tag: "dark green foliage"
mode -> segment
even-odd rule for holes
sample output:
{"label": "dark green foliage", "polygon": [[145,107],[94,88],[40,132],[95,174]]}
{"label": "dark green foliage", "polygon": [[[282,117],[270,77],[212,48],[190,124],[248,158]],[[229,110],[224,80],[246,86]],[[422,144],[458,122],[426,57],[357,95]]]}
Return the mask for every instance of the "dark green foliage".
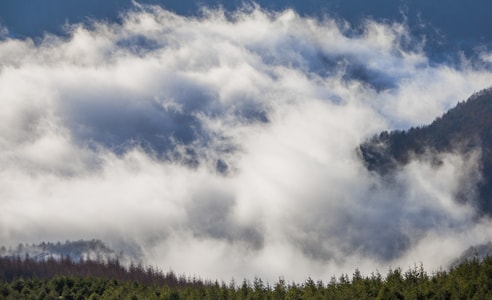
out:
{"label": "dark green foliage", "polygon": [[[360,154],[368,169],[383,175],[390,173],[414,159],[428,160],[432,163],[437,165],[441,163],[437,154],[442,153],[458,153],[462,155],[470,155],[476,150],[480,151],[480,163],[483,180],[477,183],[479,203],[482,213],[492,214],[492,87],[473,95],[467,101],[462,102],[427,126],[415,128],[404,131],[383,132],[364,143],[360,147]],[[458,200],[466,201],[473,197],[467,190],[461,194],[455,195]]]}
{"label": "dark green foliage", "polygon": [[[84,270],[88,267],[94,268],[91,262],[85,262],[69,264],[61,261],[57,264],[57,273],[51,277],[39,278],[31,272],[24,272],[30,268],[37,269],[42,262],[26,259],[0,258],[0,299],[178,299],[335,299],[492,299],[492,257],[487,257],[482,260],[476,259],[465,261],[453,267],[448,272],[440,271],[428,276],[422,265],[411,268],[404,272],[400,269],[390,269],[384,278],[379,273],[363,276],[357,269],[350,278],[346,273],[337,279],[333,277],[328,284],[308,278],[303,284],[288,284],[281,278],[271,286],[257,277],[252,282],[245,280],[238,286],[233,280],[229,286],[222,282],[205,282],[195,279],[177,279],[175,275],[163,275],[154,269],[144,270],[140,267],[133,266],[132,270],[118,267],[119,272],[96,275],[76,275],[76,269]],[[6,277],[6,270],[15,276]],[[114,268],[114,262],[111,267],[106,266],[107,271]],[[154,276],[153,281],[144,276]],[[113,278],[110,274],[119,274]],[[125,272],[127,277],[120,275]]]}

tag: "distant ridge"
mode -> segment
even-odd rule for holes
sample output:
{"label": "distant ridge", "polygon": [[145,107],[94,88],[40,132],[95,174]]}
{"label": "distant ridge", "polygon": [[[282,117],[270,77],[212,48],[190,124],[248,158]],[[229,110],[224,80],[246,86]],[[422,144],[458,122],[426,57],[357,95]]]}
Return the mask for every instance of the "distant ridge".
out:
{"label": "distant ridge", "polygon": [[19,244],[16,248],[1,246],[0,249],[0,257],[28,257],[33,260],[42,261],[49,259],[59,260],[63,258],[68,258],[71,260],[76,262],[86,260],[102,262],[110,260],[118,260],[123,263],[128,263],[135,259],[122,252],[118,252],[108,247],[104,242],[94,239],[91,240],[86,240],[70,241],[51,243],[53,242],[43,242],[39,244]]}
{"label": "distant ridge", "polygon": [[368,170],[384,175],[392,172],[408,163],[414,158],[420,158],[431,153],[435,154],[452,152],[466,155],[476,150],[480,150],[480,170],[482,174],[482,180],[477,184],[478,200],[478,205],[481,212],[492,216],[492,87],[474,94],[465,101],[460,102],[453,108],[435,120],[429,125],[402,131],[383,132],[371,138],[360,146],[360,154]]}
{"label": "distant ridge", "polygon": [[492,241],[489,241],[489,242],[470,247],[462,253],[460,257],[454,261],[451,265],[454,266],[458,265],[463,262],[469,260],[477,259],[481,261],[488,257],[492,257]]}

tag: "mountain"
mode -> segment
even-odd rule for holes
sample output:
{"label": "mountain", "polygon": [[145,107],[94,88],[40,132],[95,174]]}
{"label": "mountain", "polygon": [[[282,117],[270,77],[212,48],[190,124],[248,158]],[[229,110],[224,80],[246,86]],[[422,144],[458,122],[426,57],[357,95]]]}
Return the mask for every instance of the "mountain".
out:
{"label": "mountain", "polygon": [[3,246],[0,249],[0,257],[29,257],[34,260],[41,261],[45,260],[49,258],[53,258],[58,260],[62,258],[69,258],[73,261],[89,260],[103,262],[117,259],[123,263],[128,263],[131,261],[135,261],[136,257],[130,256],[128,254],[121,251],[118,252],[110,248],[102,241],[93,239],[93,240],[66,241],[63,243],[59,242],[55,243],[47,242],[43,242],[39,244],[20,244],[15,248],[7,248]]}
{"label": "mountain", "polygon": [[477,260],[483,261],[484,259],[492,257],[492,241],[489,241],[489,242],[470,247],[462,253],[460,257],[454,261],[451,265],[454,266],[458,265],[466,261],[469,261],[475,259],[479,259]]}
{"label": "mountain", "polygon": [[409,163],[412,159],[432,156],[436,159],[435,163],[440,163],[436,154],[445,153],[458,153],[464,155],[470,154],[474,151],[479,150],[481,154],[479,160],[482,179],[477,185],[478,199],[478,205],[482,213],[492,215],[492,117],[492,88],[488,88],[472,95],[469,99],[463,101],[440,117],[435,120],[429,125],[402,131],[383,132],[371,138],[360,146],[360,154],[368,170],[373,171],[381,175],[386,175]]}

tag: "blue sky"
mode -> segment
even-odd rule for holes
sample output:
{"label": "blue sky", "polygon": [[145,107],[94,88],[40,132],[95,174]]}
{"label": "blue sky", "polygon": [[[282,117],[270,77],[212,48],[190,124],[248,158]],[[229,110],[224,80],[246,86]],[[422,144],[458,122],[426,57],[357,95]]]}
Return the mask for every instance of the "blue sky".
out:
{"label": "blue sky", "polygon": [[[327,14],[340,17],[354,23],[369,17],[379,20],[400,21],[406,18],[413,29],[419,32],[418,25],[430,25],[443,34],[452,42],[459,40],[472,40],[490,43],[492,36],[488,13],[492,8],[490,1],[480,0],[469,2],[454,0],[445,2],[417,0],[412,1],[380,0],[369,1],[357,0],[337,0],[327,1],[313,0],[301,1],[297,0],[281,1],[261,0],[256,3],[267,9],[280,10],[288,8],[292,8],[301,14],[313,16],[321,16]],[[25,36],[39,35],[45,31],[60,33],[60,27],[67,22],[74,23],[86,21],[88,17],[114,22],[120,20],[119,13],[133,7],[132,0],[117,0],[100,1],[94,0],[80,1],[76,0],[72,1],[50,0],[43,1],[27,0],[11,1],[7,0],[0,3],[0,19],[3,25],[9,28],[13,33]],[[165,0],[143,0],[138,3],[156,4],[182,15],[196,15],[200,7],[216,7],[220,6],[228,10],[234,10],[243,5],[243,1],[223,1],[217,0],[195,1],[187,0],[183,1]]]}

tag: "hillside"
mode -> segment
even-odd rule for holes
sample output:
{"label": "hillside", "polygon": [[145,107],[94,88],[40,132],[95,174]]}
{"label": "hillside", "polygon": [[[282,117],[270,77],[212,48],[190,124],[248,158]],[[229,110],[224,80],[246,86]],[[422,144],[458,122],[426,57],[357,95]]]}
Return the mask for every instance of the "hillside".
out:
{"label": "hillside", "polygon": [[131,262],[140,262],[139,254],[120,251],[116,251],[110,248],[102,241],[93,239],[91,240],[65,241],[64,243],[58,242],[54,243],[50,242],[43,242],[39,244],[20,244],[14,248],[2,246],[0,248],[0,257],[28,257],[37,261],[45,261],[49,259],[59,260],[63,258],[68,258],[74,261],[89,260],[101,262],[118,259],[122,264],[128,264]]}
{"label": "hillside", "polygon": [[447,271],[439,271],[429,275],[422,266],[415,266],[405,271],[399,269],[390,269],[384,277],[377,271],[369,276],[364,276],[357,269],[351,276],[344,274],[337,278],[333,276],[328,282],[318,281],[308,278],[302,283],[288,283],[282,278],[271,284],[258,278],[251,282],[245,279],[241,282],[232,281],[228,284],[201,280],[194,278],[177,277],[171,272],[165,274],[158,270],[139,266],[126,269],[116,261],[101,263],[90,261],[75,263],[69,259],[40,261],[25,259],[17,258],[0,258],[0,299],[7,299],[491,299],[492,295],[491,282],[492,260],[489,256],[481,260],[475,259],[463,261]]}
{"label": "hillside", "polygon": [[368,169],[383,175],[390,173],[409,162],[413,157],[418,158],[424,155],[451,152],[466,155],[475,150],[480,150],[480,170],[483,177],[477,186],[478,196],[478,205],[483,213],[492,214],[492,91],[490,87],[475,94],[465,101],[461,102],[429,125],[404,131],[383,132],[369,140],[360,146],[360,154]]}

